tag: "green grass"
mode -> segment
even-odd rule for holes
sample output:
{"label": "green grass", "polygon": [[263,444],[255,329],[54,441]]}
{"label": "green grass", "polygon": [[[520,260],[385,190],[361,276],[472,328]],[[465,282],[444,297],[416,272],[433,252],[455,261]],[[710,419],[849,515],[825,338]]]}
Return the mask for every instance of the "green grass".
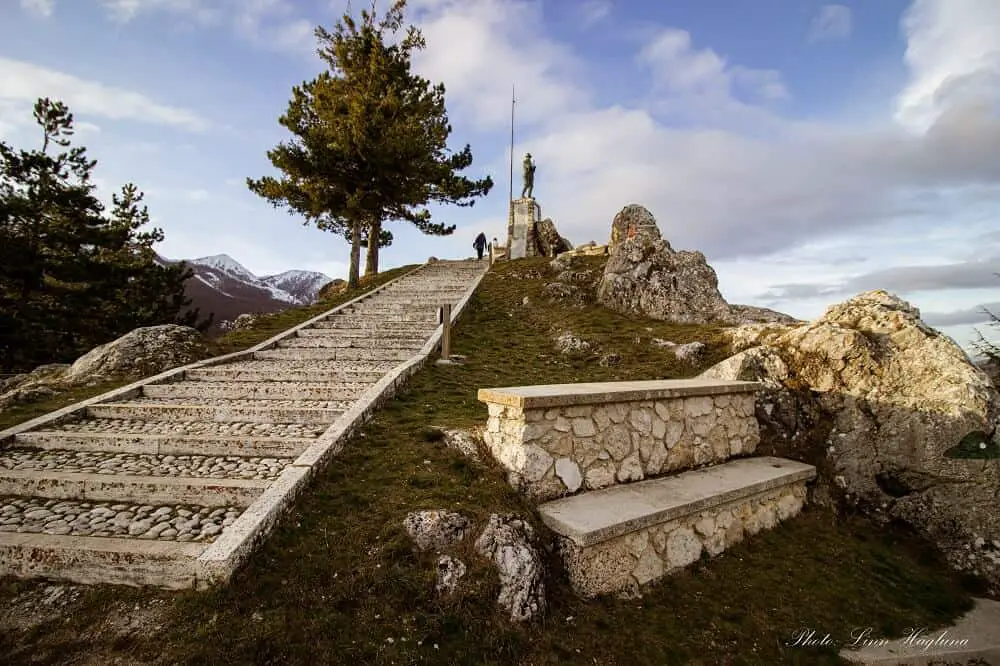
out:
{"label": "green grass", "polygon": [[[242,351],[263,342],[288,329],[349,301],[414,269],[417,265],[406,265],[369,277],[363,277],[357,289],[345,290],[309,306],[292,308],[279,312],[260,316],[252,328],[228,333],[208,342],[206,358]],[[0,431],[37,417],[134,382],[140,378],[127,378],[110,380],[93,386],[75,388],[62,391],[57,395],[38,401],[26,402],[0,411]]]}
{"label": "green grass", "polygon": [[[414,377],[406,391],[388,403],[314,482],[231,584],[208,592],[175,594],[106,587],[89,588],[72,606],[30,627],[0,631],[0,663],[110,662],[115,659],[164,663],[524,664],[839,664],[834,650],[787,646],[804,626],[845,641],[857,627],[872,627],[873,635],[888,636],[912,626],[940,626],[971,607],[968,595],[935,553],[908,534],[881,530],[857,517],[840,518],[816,508],[713,559],[702,561],[650,588],[641,600],[582,600],[573,595],[556,556],[547,553],[549,610],[541,620],[513,626],[494,604],[499,588],[495,570],[471,551],[472,537],[454,553],[470,567],[457,594],[441,599],[433,592],[435,555],[414,553],[401,525],[408,511],[443,507],[464,512],[480,526],[492,512],[514,512],[530,518],[545,543],[550,537],[528,503],[509,487],[494,464],[475,464],[444,446],[431,427],[483,425],[487,409],[475,399],[477,388],[524,384],[691,376],[702,369],[679,365],[669,352],[649,344],[650,337],[709,343],[705,366],[726,355],[717,329],[634,320],[588,305],[578,308],[549,303],[541,294],[543,261],[499,264],[484,280],[454,332],[455,352],[469,357],[466,365],[426,368]],[[121,633],[114,618],[160,601],[163,610],[149,630]],[[566,357],[555,353],[551,337],[566,328],[592,342],[598,351]],[[38,582],[0,582],[0,609],[39,587]],[[622,355],[618,366],[602,367],[597,360],[608,351]]]}

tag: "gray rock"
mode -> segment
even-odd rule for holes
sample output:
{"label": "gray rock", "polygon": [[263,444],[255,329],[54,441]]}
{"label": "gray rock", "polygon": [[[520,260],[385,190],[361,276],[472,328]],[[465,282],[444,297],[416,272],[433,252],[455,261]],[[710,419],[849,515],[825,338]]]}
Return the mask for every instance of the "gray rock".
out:
{"label": "gray rock", "polygon": [[423,551],[430,550],[440,551],[451,547],[463,539],[469,523],[469,519],[459,513],[443,510],[410,512],[404,520],[404,528],[419,550]]}
{"label": "gray rock", "polygon": [[659,240],[661,235],[655,219],[649,210],[639,204],[629,204],[624,207],[615,217],[612,223],[611,235],[607,248],[610,255],[614,256],[625,242],[630,239],[635,238],[652,241]]}
{"label": "gray rock", "polygon": [[673,350],[676,358],[680,361],[694,365],[700,362],[703,358],[706,350],[706,345],[698,341],[674,346]]}
{"label": "gray rock", "polygon": [[818,319],[802,326],[744,326],[728,333],[737,354],[700,375],[713,378],[761,381],[765,386],[755,406],[763,443],[757,451],[816,463],[821,474],[815,494],[820,500],[861,507],[878,520],[902,520],[937,545],[955,569],[985,578],[992,593],[1000,593],[1000,549],[989,544],[1000,539],[1000,514],[993,510],[1000,492],[1000,461],[955,458],[947,455],[973,432],[997,441],[996,427],[1000,417],[1000,397],[988,378],[953,340],[922,323],[917,308],[882,290],[863,293],[830,308]]}
{"label": "gray rock", "polygon": [[793,318],[768,310],[746,306],[730,306],[721,295],[716,274],[700,251],[675,251],[661,235],[651,214],[645,208],[633,204],[624,208],[616,217],[612,225],[612,238],[609,245],[610,255],[597,290],[597,299],[600,304],[620,313],[685,324],[728,323],[734,324],[755,321],[778,321],[795,322]]}
{"label": "gray rock", "polygon": [[590,343],[576,336],[570,331],[566,331],[557,337],[555,341],[556,346],[561,354],[568,354],[588,351],[591,347]]}
{"label": "gray rock", "polygon": [[463,562],[448,555],[443,555],[438,559],[436,572],[437,574],[437,581],[435,587],[436,591],[442,595],[451,593],[456,589],[460,580],[466,573],[466,567]]}
{"label": "gray rock", "polygon": [[560,235],[557,230],[553,221],[549,218],[545,218],[537,223],[535,227],[535,240],[540,256],[553,257],[561,253],[572,249],[572,244]]}
{"label": "gray rock", "polygon": [[533,531],[530,525],[514,516],[503,516],[492,514],[486,527],[475,543],[475,547],[478,552],[492,561],[498,570],[501,586],[498,604],[509,612],[513,622],[531,619],[544,611],[545,605],[544,573],[539,553],[531,543]]}
{"label": "gray rock", "polygon": [[200,332],[190,327],[169,324],[136,329],[113,341],[95,348],[75,361],[62,378],[63,382],[93,381],[100,378],[121,377],[139,377],[148,376],[204,358],[207,353],[204,340]]}

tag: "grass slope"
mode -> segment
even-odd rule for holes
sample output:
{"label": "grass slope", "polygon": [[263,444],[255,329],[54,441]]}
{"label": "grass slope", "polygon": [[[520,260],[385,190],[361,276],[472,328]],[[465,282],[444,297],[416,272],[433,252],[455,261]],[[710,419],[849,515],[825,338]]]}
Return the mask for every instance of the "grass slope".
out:
{"label": "grass slope", "polygon": [[[873,636],[899,635],[906,627],[942,625],[971,606],[967,594],[934,553],[905,534],[880,531],[858,518],[841,519],[816,508],[715,558],[702,561],[650,588],[641,600],[602,599],[588,602],[573,596],[556,557],[549,552],[549,610],[541,621],[515,626],[494,606],[499,587],[495,571],[472,552],[471,541],[491,512],[515,512],[528,517],[548,539],[530,505],[508,487],[500,470],[491,464],[477,465],[444,446],[433,426],[484,425],[487,409],[475,397],[479,387],[543,383],[692,376],[700,369],[679,365],[668,351],[650,344],[651,337],[710,343],[706,365],[726,355],[716,329],[633,320],[590,305],[574,307],[551,303],[542,295],[544,262],[529,260],[499,265],[487,275],[455,330],[455,352],[468,355],[468,365],[426,368],[365,427],[312,485],[246,567],[223,589],[175,594],[107,587],[84,589],[57,611],[44,609],[45,584],[7,580],[0,585],[0,638],[0,663],[109,663],[118,658],[129,663],[406,664],[839,664],[835,648],[804,648],[787,645],[805,627],[848,643],[852,632],[869,626]],[[446,508],[462,511],[477,521],[475,534],[455,553],[470,569],[453,597],[438,598],[434,591],[435,555],[414,553],[401,525],[408,510]],[[599,348],[595,353],[566,356],[555,353],[551,336],[568,328]],[[602,367],[596,360],[610,351],[621,355],[618,366]]]}

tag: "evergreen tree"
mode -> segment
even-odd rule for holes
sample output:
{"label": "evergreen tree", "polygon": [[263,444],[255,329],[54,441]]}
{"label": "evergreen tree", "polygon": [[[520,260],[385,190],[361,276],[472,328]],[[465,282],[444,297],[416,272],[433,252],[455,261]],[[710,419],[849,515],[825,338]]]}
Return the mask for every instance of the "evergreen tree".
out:
{"label": "evergreen tree", "polygon": [[425,234],[449,235],[456,227],[433,222],[426,206],[431,202],[472,206],[476,197],[487,195],[493,184],[490,178],[472,181],[457,174],[473,164],[470,146],[452,154],[446,146],[451,130],[444,102],[444,85],[435,85],[411,72],[411,54],[426,45],[420,32],[411,25],[398,43],[386,44],[386,38],[402,30],[405,0],[397,0],[379,22],[374,10],[361,12],[360,24],[346,13],[331,33],[319,26],[315,33],[320,42],[318,53],[329,69],[294,89],[286,113],[278,119],[295,137],[268,152],[268,159],[284,176],[247,179],[248,188],[274,205],[305,216],[307,223],[351,239],[349,286],[357,286],[362,242],[367,246],[367,272],[378,272],[378,248],[392,241],[382,227],[387,220],[408,220]]}
{"label": "evergreen tree", "polygon": [[[90,178],[96,162],[88,158],[84,147],[70,147],[74,119],[65,104],[45,98],[35,103],[34,116],[42,130],[41,150],[18,150],[0,141],[0,369],[27,369],[37,364],[69,360],[136,327],[173,321],[187,304],[183,297],[184,268],[158,267],[151,246],[164,238],[161,229],[140,230],[150,221],[145,207],[139,208],[143,195],[131,184],[124,186],[121,197],[114,195],[114,211],[107,217]],[[54,152],[56,146],[67,150]]]}

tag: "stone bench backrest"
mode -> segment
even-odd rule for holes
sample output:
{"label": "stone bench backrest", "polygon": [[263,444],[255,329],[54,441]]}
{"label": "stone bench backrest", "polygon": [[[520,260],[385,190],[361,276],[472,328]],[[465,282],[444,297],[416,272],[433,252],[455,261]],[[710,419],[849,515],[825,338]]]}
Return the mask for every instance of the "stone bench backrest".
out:
{"label": "stone bench backrest", "polygon": [[511,482],[534,499],[542,501],[583,490],[591,490],[725,461],[734,456],[753,453],[760,439],[754,410],[756,383],[707,380],[664,380],[651,382],[626,382],[481,389],[478,398],[489,406],[485,441],[495,458],[508,470]]}

